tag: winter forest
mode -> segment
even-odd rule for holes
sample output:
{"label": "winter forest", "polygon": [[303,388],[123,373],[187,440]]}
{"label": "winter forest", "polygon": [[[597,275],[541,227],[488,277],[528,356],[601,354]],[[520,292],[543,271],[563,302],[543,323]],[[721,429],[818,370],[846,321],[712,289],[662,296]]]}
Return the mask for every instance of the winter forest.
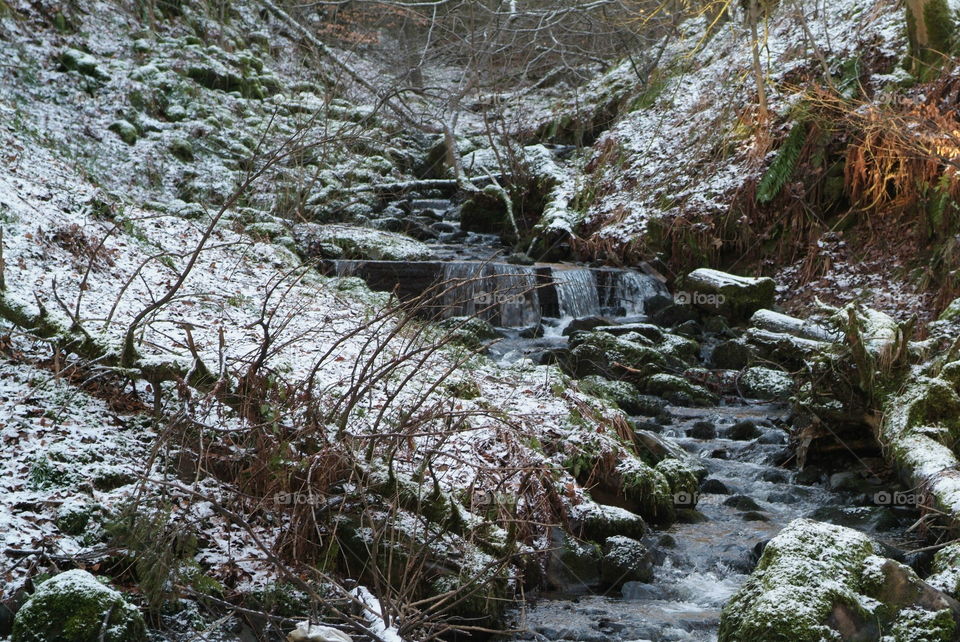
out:
{"label": "winter forest", "polygon": [[960,642],[960,0],[0,0],[0,642]]}

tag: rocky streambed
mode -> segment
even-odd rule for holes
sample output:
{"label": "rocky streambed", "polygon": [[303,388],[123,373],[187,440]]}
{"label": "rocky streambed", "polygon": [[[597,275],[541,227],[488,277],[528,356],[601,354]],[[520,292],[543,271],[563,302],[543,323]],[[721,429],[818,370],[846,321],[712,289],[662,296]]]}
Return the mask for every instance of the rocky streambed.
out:
{"label": "rocky streambed", "polygon": [[[664,461],[682,462],[683,474],[665,476],[669,506],[654,497],[661,491],[631,492],[623,472],[601,471],[598,461],[569,462],[569,469],[600,507],[644,516],[649,526],[572,516],[567,528],[555,528],[546,574],[526,608],[511,615],[521,640],[808,640],[952,639],[956,605],[943,581],[926,584],[919,577],[944,572],[947,553],[934,560],[923,502],[917,491],[900,485],[903,469],[890,464],[870,424],[876,402],[863,371],[889,356],[891,319],[855,308],[828,311],[815,319],[797,319],[775,311],[773,281],[738,277],[713,270],[697,270],[669,290],[654,271],[503,261],[494,256],[495,241],[483,247],[414,261],[332,260],[326,265],[338,274],[361,276],[373,287],[413,298],[439,282],[447,286],[435,304],[442,317],[476,317],[490,324],[486,329],[470,326],[491,357],[502,362],[556,363],[584,390],[627,413],[637,456],[665,470]],[[857,361],[857,344],[876,355],[870,363]]]}

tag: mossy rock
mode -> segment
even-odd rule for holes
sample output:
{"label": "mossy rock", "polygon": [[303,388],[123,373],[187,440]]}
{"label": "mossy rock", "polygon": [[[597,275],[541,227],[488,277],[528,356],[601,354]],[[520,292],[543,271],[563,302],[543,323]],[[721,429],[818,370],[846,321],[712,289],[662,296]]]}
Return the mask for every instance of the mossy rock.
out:
{"label": "mossy rock", "polygon": [[687,299],[686,303],[690,303],[702,309],[737,320],[747,320],[756,310],[773,307],[776,286],[774,281],[767,277],[744,277],[730,274],[716,270],[702,268],[690,273],[683,281],[683,285],[688,291],[677,294]]}
{"label": "mossy rock", "polygon": [[578,334],[570,340],[571,349],[566,367],[573,376],[583,378],[592,375],[597,375],[611,379],[636,378],[660,372],[666,367],[666,361],[662,353],[651,347],[601,331]]}
{"label": "mossy rock", "polygon": [[895,635],[882,640],[953,640],[960,604],[919,579],[910,567],[879,555],[881,547],[865,535],[852,529],[798,518],[767,544],[753,574],[723,609],[718,642],[741,642],[746,639],[761,642],[821,642],[827,640],[881,640],[881,632]]}
{"label": "mossy rock", "polygon": [[794,387],[794,382],[790,375],[782,371],[757,366],[746,369],[741,376],[739,382],[740,389],[746,397],[754,399],[783,401],[789,399]]}
{"label": "mossy rock", "polygon": [[100,65],[100,62],[92,55],[76,49],[66,49],[59,55],[59,61],[62,68],[69,71],[76,71],[84,75],[103,81],[109,80],[110,76]]}
{"label": "mossy rock", "polygon": [[578,528],[580,536],[591,541],[605,541],[608,537],[620,535],[636,539],[642,538],[648,531],[646,523],[641,516],[618,506],[604,505],[589,501],[574,507],[570,513],[573,524]]}
{"label": "mossy rock", "polygon": [[43,583],[16,614],[11,642],[94,642],[101,639],[107,642],[141,642],[146,640],[146,627],[142,616],[137,608],[127,603],[121,593],[101,583],[90,573],[80,570],[72,570],[57,575]]}
{"label": "mossy rock", "polygon": [[660,373],[646,378],[641,382],[640,387],[645,393],[661,396],[675,404],[695,406],[708,406],[716,403],[717,397],[702,387],[694,384],[681,377],[674,375]]}
{"label": "mossy rock", "polygon": [[647,548],[640,542],[634,539],[622,536],[613,536],[606,539],[603,548],[603,557],[601,563],[601,579],[605,585],[618,588],[627,582],[650,582],[653,578],[653,559]]}
{"label": "mossy rock", "polygon": [[431,249],[425,244],[406,236],[388,232],[353,226],[336,224],[324,225],[307,223],[294,226],[292,231],[302,254],[307,257],[323,256],[323,247],[327,244],[337,245],[342,251],[342,257],[348,259],[398,261],[414,261],[428,259],[431,255]]}
{"label": "mossy rock", "polygon": [[952,301],[940,315],[938,318],[939,321],[954,322],[960,321],[960,298],[959,298]]}
{"label": "mossy rock", "polygon": [[488,321],[477,317],[452,317],[441,321],[438,325],[445,333],[452,344],[461,346],[471,350],[480,351],[490,341],[500,338],[501,336]]}
{"label": "mossy rock", "polygon": [[460,209],[460,225],[463,230],[481,233],[498,234],[503,235],[511,232],[509,216],[506,204],[499,190],[495,189],[485,189],[465,202]]}
{"label": "mossy rock", "polygon": [[126,120],[121,119],[112,122],[108,127],[109,130],[117,134],[122,141],[129,145],[134,145],[139,137],[139,133],[137,129],[133,124]]}
{"label": "mossy rock", "polygon": [[611,381],[596,375],[591,375],[579,381],[578,386],[581,391],[612,403],[630,415],[642,414],[651,409],[650,404],[644,402],[635,386],[625,381]]}

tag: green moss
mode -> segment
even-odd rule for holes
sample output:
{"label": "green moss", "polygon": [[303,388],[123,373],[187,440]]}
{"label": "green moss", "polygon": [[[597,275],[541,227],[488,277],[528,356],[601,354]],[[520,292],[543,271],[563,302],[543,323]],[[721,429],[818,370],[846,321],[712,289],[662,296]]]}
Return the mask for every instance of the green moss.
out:
{"label": "green moss", "polygon": [[955,639],[956,623],[950,610],[946,609],[934,612],[917,608],[901,610],[890,629],[894,642],[949,642]]}
{"label": "green moss", "polygon": [[719,642],[741,642],[745,640],[762,640],[766,642],[819,642],[839,639],[836,631],[825,624],[835,607],[842,608],[855,617],[867,619],[871,617],[862,607],[856,591],[865,560],[877,553],[877,547],[867,536],[846,528],[801,519],[793,521],[776,537],[768,543],[754,573],[723,609],[719,633]]}
{"label": "green moss", "polygon": [[[146,640],[145,624],[139,610],[127,603],[122,594],[102,584],[86,571],[75,570],[62,573],[43,583],[16,614],[11,642],[89,642],[100,640],[107,642],[140,642]],[[106,629],[101,628],[106,620]]]}
{"label": "green moss", "polygon": [[666,360],[659,350],[604,332],[589,332],[573,337],[570,342],[571,349],[569,360],[565,365],[572,375],[579,378],[595,375],[600,375],[609,379],[634,378],[659,372],[666,367]]}
{"label": "green moss", "polygon": [[640,385],[641,389],[645,392],[661,396],[675,403],[703,406],[707,406],[716,402],[716,397],[704,388],[691,383],[684,378],[668,374],[661,373],[649,377],[643,380]]}
{"label": "green moss", "polygon": [[192,144],[188,140],[182,139],[174,139],[169,146],[169,150],[174,157],[183,162],[193,162],[194,158],[194,153]]}
{"label": "green moss", "polygon": [[109,125],[108,129],[118,135],[122,141],[129,145],[134,145],[139,137],[139,134],[136,127],[128,121],[124,120],[116,120]]}

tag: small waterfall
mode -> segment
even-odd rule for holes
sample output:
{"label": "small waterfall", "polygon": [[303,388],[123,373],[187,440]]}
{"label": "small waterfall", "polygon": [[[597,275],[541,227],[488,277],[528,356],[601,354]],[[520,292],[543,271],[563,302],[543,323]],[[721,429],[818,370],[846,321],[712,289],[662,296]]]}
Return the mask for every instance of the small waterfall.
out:
{"label": "small waterfall", "polygon": [[655,295],[667,293],[665,286],[657,279],[645,273],[629,270],[606,268],[596,270],[596,275],[598,280],[602,313],[616,317],[644,315],[647,301]]}
{"label": "small waterfall", "polygon": [[524,327],[537,324],[540,319],[540,304],[537,289],[537,276],[534,267],[503,264],[489,264],[470,262],[449,262],[444,265],[443,276],[445,291],[443,301],[446,316],[479,316],[498,326],[507,327]]}
{"label": "small waterfall", "polygon": [[537,279],[536,270],[531,266],[524,266],[504,264],[493,264],[489,267],[496,277],[495,300],[499,309],[499,325],[506,327],[524,327],[537,324],[540,319],[540,305],[537,287]]}
{"label": "small waterfall", "polygon": [[645,304],[647,300],[664,291],[662,284],[652,276],[634,271],[621,271],[615,277],[612,292],[616,309],[623,309],[623,316],[633,316],[645,314]]}
{"label": "small waterfall", "polygon": [[600,314],[600,302],[597,287],[597,283],[591,270],[587,268],[572,268],[570,269],[556,269],[552,271],[558,301],[559,313],[561,317],[581,318]]}

